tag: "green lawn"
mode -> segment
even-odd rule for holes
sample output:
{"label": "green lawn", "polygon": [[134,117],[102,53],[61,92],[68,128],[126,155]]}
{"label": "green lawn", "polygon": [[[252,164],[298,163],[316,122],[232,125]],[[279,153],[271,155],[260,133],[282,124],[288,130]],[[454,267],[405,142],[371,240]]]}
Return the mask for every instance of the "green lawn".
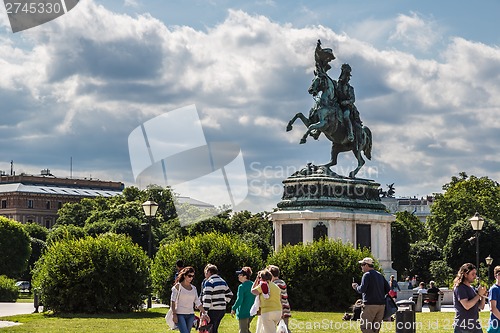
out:
{"label": "green lawn", "polygon": [[[58,316],[47,314],[35,314],[6,317],[0,317],[1,320],[8,320],[22,323],[22,325],[0,329],[0,332],[28,332],[32,333],[63,332],[67,333],[76,332],[101,333],[114,332],[124,333],[141,332],[179,332],[169,330],[163,318],[166,312],[166,308],[156,308],[149,311],[129,314],[105,315],[64,315]],[[341,321],[342,313],[312,312],[302,312],[294,311],[290,323],[290,330],[294,333],[302,333],[311,332],[318,333],[335,332],[360,333],[359,327],[356,322]],[[417,313],[417,333],[453,332],[451,326],[453,319],[454,313],[450,312],[432,313]],[[238,329],[237,320],[228,314],[221,323],[220,333],[236,333]],[[395,322],[385,322],[381,332],[395,332]],[[485,331],[489,314],[488,312],[481,312],[481,319]],[[256,318],[252,323],[252,331],[255,332]]]}
{"label": "green lawn", "polygon": [[19,303],[33,303],[33,294],[31,293],[19,293],[19,297],[16,302]]}

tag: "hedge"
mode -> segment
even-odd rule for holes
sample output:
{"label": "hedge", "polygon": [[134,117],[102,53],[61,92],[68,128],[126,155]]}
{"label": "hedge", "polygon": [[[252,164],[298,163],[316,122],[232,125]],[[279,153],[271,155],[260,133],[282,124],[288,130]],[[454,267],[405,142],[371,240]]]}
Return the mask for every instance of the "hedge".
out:
{"label": "hedge", "polygon": [[352,244],[344,244],[339,240],[322,240],[305,245],[300,244],[292,246],[288,245],[283,247],[279,252],[275,253],[268,259],[268,263],[279,267],[282,279],[287,283],[290,304],[292,309],[311,311],[346,311],[361,296],[354,291],[351,286],[354,277],[357,283],[361,283],[362,272],[358,261],[366,257],[373,257],[368,250],[358,250],[353,248]]}
{"label": "hedge", "polygon": [[216,265],[219,271],[219,275],[224,278],[235,295],[239,284],[235,272],[244,266],[250,266],[255,272],[263,268],[264,264],[261,258],[261,250],[243,242],[239,236],[227,234],[211,233],[197,235],[162,245],[156,255],[152,269],[152,275],[153,287],[162,301],[168,304],[170,299],[171,289],[175,272],[175,262],[181,258],[186,266],[193,266],[195,270],[195,278],[193,283],[200,293],[201,283],[204,278],[203,269],[209,263]]}
{"label": "hedge", "polygon": [[149,268],[150,260],[142,249],[131,241],[129,237],[108,233],[94,238],[89,236],[79,239],[71,238],[51,243],[40,260],[36,263],[33,279],[34,287],[40,288],[43,305],[57,312],[74,313],[89,313],[128,312],[140,308],[149,291]]}
{"label": "hedge", "polygon": [[17,300],[19,291],[17,286],[15,286],[15,280],[11,279],[4,275],[0,275],[0,302],[14,302]]}

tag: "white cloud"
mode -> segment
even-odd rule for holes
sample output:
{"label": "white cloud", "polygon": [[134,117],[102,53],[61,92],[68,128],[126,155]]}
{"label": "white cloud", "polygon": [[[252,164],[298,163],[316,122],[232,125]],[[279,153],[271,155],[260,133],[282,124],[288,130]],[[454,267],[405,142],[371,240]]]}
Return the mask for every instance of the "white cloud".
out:
{"label": "white cloud", "polygon": [[436,32],[439,31],[438,26],[431,21],[426,21],[420,17],[417,13],[412,12],[410,16],[402,14],[398,16],[397,23],[395,30],[390,37],[390,40],[403,42],[402,43],[407,46],[411,46],[422,51],[428,51],[439,39],[439,34]]}
{"label": "white cloud", "polygon": [[[330,145],[322,135],[318,143],[309,137],[307,145],[297,145],[306,128],[298,122],[291,133],[285,133],[286,122],[299,111],[307,115],[313,102],[307,91],[312,76],[314,47],[319,37],[325,47],[332,47],[338,59],[332,62],[331,76],[337,79],[341,62],[349,62],[353,68],[352,83],[356,90],[357,103],[363,121],[374,133],[374,158],[366,167],[378,170],[377,182],[395,184],[401,195],[414,186],[418,186],[420,194],[435,192],[457,170],[475,170],[498,175],[498,159],[490,158],[490,168],[477,169],[473,161],[484,155],[495,156],[500,114],[499,80],[500,52],[498,48],[458,38],[453,39],[442,52],[440,60],[421,60],[403,51],[378,49],[361,39],[337,33],[324,26],[293,27],[289,24],[279,24],[263,16],[250,15],[242,11],[231,10],[224,21],[203,31],[184,26],[170,27],[148,14],[133,17],[114,13],[90,0],[55,21],[23,33],[24,42],[32,48],[21,48],[13,41],[0,44],[0,96],[4,102],[2,108],[2,140],[14,143],[5,148],[5,158],[18,160],[25,166],[32,165],[36,172],[41,166],[63,169],[70,155],[79,160],[81,171],[99,170],[101,178],[125,181],[132,179],[129,165],[126,139],[131,130],[156,115],[194,103],[200,112],[207,138],[212,141],[230,141],[240,143],[247,164],[256,161],[268,166],[302,167],[308,161],[324,162],[329,159]],[[417,14],[400,17],[392,40],[405,43],[413,37],[418,48],[430,48],[436,41],[428,25]],[[351,154],[340,154],[338,163],[346,170],[354,163]],[[274,194],[275,201],[267,199],[254,210],[271,209],[280,198]],[[279,180],[274,178],[262,195],[268,197],[275,188],[280,188]],[[388,22],[375,36],[390,28]],[[248,202],[259,202],[259,198],[251,198]]]}

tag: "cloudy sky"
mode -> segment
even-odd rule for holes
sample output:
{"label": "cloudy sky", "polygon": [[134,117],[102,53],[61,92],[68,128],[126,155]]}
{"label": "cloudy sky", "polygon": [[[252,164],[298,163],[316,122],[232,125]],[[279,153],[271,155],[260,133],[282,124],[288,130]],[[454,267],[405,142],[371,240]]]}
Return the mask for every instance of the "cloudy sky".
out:
{"label": "cloudy sky", "polygon": [[[383,185],[395,183],[396,196],[423,196],[441,191],[441,186],[461,171],[500,180],[499,130],[500,126],[500,1],[484,0],[479,4],[468,1],[392,1],[388,0],[324,1],[248,1],[190,0],[181,2],[150,0],[82,0],[75,8],[53,21],[22,32],[12,33],[5,9],[0,9],[0,140],[0,169],[10,173],[10,160],[14,161],[14,172],[36,174],[47,167],[58,177],[70,177],[70,159],[74,177],[89,177],[135,184],[129,153],[128,136],[144,122],[176,109],[195,104],[207,142],[230,142],[240,147],[247,175],[248,197],[236,208],[257,211],[272,209],[281,198],[281,180],[309,162],[320,164],[329,161],[330,144],[324,137],[298,145],[305,128],[298,122],[290,133],[285,132],[286,123],[297,112],[308,113],[313,101],[307,90],[313,77],[315,40],[333,49],[337,59],[332,62],[331,77],[337,78],[341,64],[349,63],[353,69],[351,82],[356,92],[356,103],[364,123],[374,133],[373,157],[358,175],[375,181]],[[350,152],[339,155],[337,172],[345,175],[356,166]],[[201,191],[198,200],[209,201],[206,193]],[[166,133],[165,137],[175,141],[177,136]]]}

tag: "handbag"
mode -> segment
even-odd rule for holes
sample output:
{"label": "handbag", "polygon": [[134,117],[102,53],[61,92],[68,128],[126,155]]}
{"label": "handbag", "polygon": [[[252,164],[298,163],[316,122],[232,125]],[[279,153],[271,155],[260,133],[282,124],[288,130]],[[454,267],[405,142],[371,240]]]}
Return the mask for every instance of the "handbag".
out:
{"label": "handbag", "polygon": [[[166,322],[169,327],[173,330],[177,329],[177,325],[173,320],[173,311],[171,307],[166,314],[165,317]],[[176,296],[175,302],[176,306],[180,295],[180,288],[176,285],[178,292]]]}
{"label": "handbag", "polygon": [[388,293],[388,295],[392,297],[393,298],[395,298],[397,295],[396,291],[392,290],[391,289]]}
{"label": "handbag", "polygon": [[199,328],[199,332],[202,333],[212,333],[212,324],[207,322],[206,320],[202,320],[201,325]]}
{"label": "handbag", "polygon": [[398,308],[392,297],[387,294],[385,297],[385,307],[383,319],[386,320],[396,313]]}
{"label": "handbag", "polygon": [[276,331],[276,333],[288,333],[288,330],[285,321],[282,319],[281,319],[278,324]]}
{"label": "handbag", "polygon": [[250,315],[253,316],[260,314],[260,297],[258,296],[256,296],[253,304],[250,310]]}

